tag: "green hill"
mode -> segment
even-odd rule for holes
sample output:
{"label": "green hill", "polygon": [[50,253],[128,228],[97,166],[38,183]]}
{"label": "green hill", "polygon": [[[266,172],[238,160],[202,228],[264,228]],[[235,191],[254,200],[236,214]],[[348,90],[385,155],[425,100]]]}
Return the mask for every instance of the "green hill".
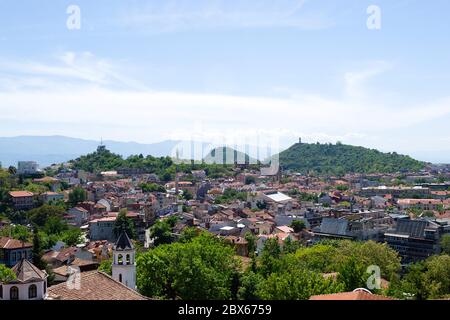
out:
{"label": "green hill", "polygon": [[395,153],[383,153],[377,150],[343,144],[339,143],[335,145],[331,144],[315,144],[297,143],[279,154],[281,167],[285,170],[288,169],[303,173],[307,173],[313,171],[319,174],[333,174],[331,175],[350,173],[390,173],[402,171],[418,171],[424,167],[425,163],[416,160],[408,156],[402,155]]}
{"label": "green hill", "polygon": [[244,153],[228,147],[217,147],[219,148],[212,149],[203,159],[206,164],[230,164],[232,165],[236,163],[241,164],[256,164],[257,162],[255,159]]}

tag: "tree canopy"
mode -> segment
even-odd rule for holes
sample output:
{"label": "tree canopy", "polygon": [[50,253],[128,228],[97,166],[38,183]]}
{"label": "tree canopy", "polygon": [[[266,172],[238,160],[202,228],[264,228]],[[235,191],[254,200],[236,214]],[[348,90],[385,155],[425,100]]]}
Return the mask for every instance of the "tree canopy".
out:
{"label": "tree canopy", "polygon": [[237,267],[237,261],[234,257],[234,252],[232,248],[222,244],[217,238],[205,233],[183,244],[179,242],[166,245],[161,245],[139,256],[137,260],[137,284],[141,293],[151,297],[159,297],[169,299],[174,299],[178,298],[190,300],[209,299],[228,299],[232,297],[231,290]]}
{"label": "tree canopy", "polygon": [[321,174],[342,175],[346,173],[388,173],[397,172],[403,170],[418,171],[424,167],[424,163],[413,159],[411,157],[395,153],[383,153],[376,150],[360,147],[341,144],[309,144],[303,143],[294,145],[279,154],[281,166],[285,169],[289,169],[304,173],[308,173],[312,171]]}
{"label": "tree canopy", "polygon": [[8,283],[7,282],[17,279],[16,278],[16,274],[9,268],[2,264],[0,264],[0,282]]}
{"label": "tree canopy", "polygon": [[118,214],[117,218],[114,224],[113,231],[115,236],[118,237],[124,230],[130,238],[134,239],[136,236],[135,231],[134,224],[131,218],[127,217],[127,213],[128,213],[127,209],[121,209]]}
{"label": "tree canopy", "polygon": [[69,204],[73,207],[80,203],[87,200],[87,193],[84,189],[80,187],[75,187],[69,194]]}

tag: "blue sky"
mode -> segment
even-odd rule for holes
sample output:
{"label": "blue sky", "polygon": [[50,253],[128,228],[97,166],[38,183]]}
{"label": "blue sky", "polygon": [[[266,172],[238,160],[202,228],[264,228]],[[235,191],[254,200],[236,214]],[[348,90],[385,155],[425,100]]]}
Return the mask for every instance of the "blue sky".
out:
{"label": "blue sky", "polygon": [[[55,1],[0,0],[0,136],[33,135],[64,135],[83,138],[146,142],[154,142],[172,138],[239,141],[244,136],[275,136],[283,147],[296,141],[300,135],[307,142],[341,142],[410,154],[426,161],[450,162],[450,49],[448,16],[450,4],[447,0],[370,0],[233,0],[89,1],[85,0]],[[81,30],[69,30],[66,26],[68,5],[78,5],[81,11]],[[366,11],[371,4],[381,8],[381,30],[368,30],[366,23],[369,16]]]}

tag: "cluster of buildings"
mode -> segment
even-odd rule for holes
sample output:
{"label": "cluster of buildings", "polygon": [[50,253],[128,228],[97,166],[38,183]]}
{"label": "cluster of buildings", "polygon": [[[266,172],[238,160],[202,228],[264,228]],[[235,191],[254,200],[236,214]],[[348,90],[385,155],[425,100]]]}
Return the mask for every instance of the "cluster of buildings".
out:
{"label": "cluster of buildings", "polygon": [[[60,191],[59,184],[64,183],[70,187],[81,186],[87,193],[87,199],[68,210],[64,217],[69,224],[79,228],[85,233],[85,242],[75,247],[66,247],[64,243],[59,243],[42,257],[55,272],[55,286],[47,288],[47,275],[32,265],[31,244],[8,238],[0,238],[0,262],[10,267],[19,275],[16,282],[0,285],[1,299],[21,299],[27,295],[31,299],[97,299],[108,298],[91,287],[93,282],[106,285],[111,291],[111,296],[120,299],[143,299],[135,290],[136,276],[134,246],[125,233],[116,238],[114,227],[119,211],[125,209],[135,228],[137,241],[146,249],[153,245],[148,231],[156,220],[175,215],[179,218],[173,230],[174,237],[180,235],[185,227],[195,227],[225,239],[236,249],[236,254],[247,260],[250,254],[247,235],[252,234],[256,240],[256,254],[260,254],[266,240],[276,238],[281,246],[287,241],[298,241],[307,247],[325,239],[340,239],[385,242],[399,253],[405,265],[441,253],[440,238],[450,232],[450,183],[436,183],[437,176],[450,181],[450,172],[446,170],[437,172],[429,169],[417,174],[401,173],[404,186],[394,186],[391,182],[399,178],[399,174],[385,175],[351,175],[323,178],[292,173],[274,174],[239,166],[235,168],[235,177],[210,179],[204,170],[195,170],[188,176],[182,173],[176,175],[175,181],[162,183],[157,176],[126,168],[97,175],[62,167],[54,177],[35,178],[34,183],[44,183],[52,186],[52,190],[42,194],[35,194],[25,191],[10,191],[11,205],[18,210],[28,210],[42,203],[68,200],[68,191]],[[66,288],[74,269],[78,270],[81,281],[81,291]],[[112,277],[96,271],[101,262],[112,258]],[[167,191],[145,192],[140,186],[154,182]],[[293,226],[295,221],[301,221],[304,228],[296,231]],[[407,181],[418,181],[423,175],[425,183],[415,184]],[[192,199],[183,197],[184,192],[193,195]]]}
{"label": "cluster of buildings", "polygon": [[[56,263],[59,267],[53,268],[54,278],[53,285],[49,287],[49,275],[45,270],[41,270],[34,265],[30,256],[22,255],[18,262],[12,268],[15,278],[0,282],[0,301],[13,300],[138,300],[148,300],[148,298],[141,295],[136,291],[136,272],[135,249],[127,234],[123,231],[111,249],[112,261],[111,265],[112,276],[97,270],[98,265],[89,262],[78,258],[73,258],[75,254],[73,249],[65,250],[65,252],[54,255],[47,254],[44,258],[52,266]],[[9,255],[24,251],[23,246],[21,250],[17,243],[7,244],[12,240],[0,238],[2,244],[5,240]],[[93,264],[94,268],[85,267]],[[22,244],[28,248],[30,244]]]}

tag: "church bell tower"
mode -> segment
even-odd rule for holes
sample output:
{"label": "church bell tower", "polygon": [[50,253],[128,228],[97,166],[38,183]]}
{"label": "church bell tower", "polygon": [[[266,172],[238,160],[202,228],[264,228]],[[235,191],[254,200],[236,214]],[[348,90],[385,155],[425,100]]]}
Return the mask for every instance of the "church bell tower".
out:
{"label": "church bell tower", "polygon": [[136,289],[136,271],[135,250],[133,245],[126,232],[124,230],[120,235],[117,241],[113,247],[112,278],[117,281],[121,283],[134,290]]}

